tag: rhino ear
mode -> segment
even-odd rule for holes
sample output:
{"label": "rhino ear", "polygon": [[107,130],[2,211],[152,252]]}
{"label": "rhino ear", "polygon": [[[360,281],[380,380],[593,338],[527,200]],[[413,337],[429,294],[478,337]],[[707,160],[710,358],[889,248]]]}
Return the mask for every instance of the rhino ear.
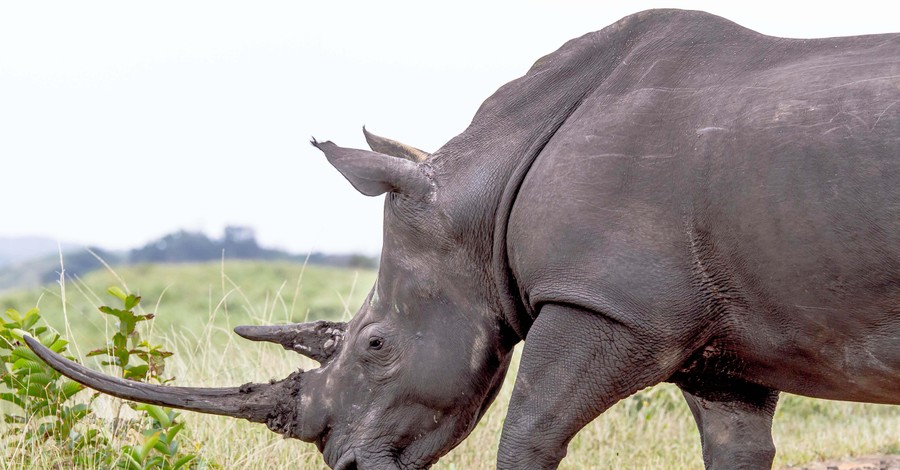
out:
{"label": "rhino ear", "polygon": [[417,197],[425,197],[433,191],[433,182],[423,171],[418,164],[411,161],[365,150],[342,148],[329,141],[319,142],[314,139],[310,143],[324,153],[330,163],[361,193],[368,196],[375,196],[388,192],[397,193]]}
{"label": "rhino ear", "polygon": [[369,146],[373,151],[399,158],[403,158],[414,162],[419,163],[427,159],[430,155],[426,152],[419,149],[394,140],[376,135],[370,132],[363,125],[363,132],[366,140]]}

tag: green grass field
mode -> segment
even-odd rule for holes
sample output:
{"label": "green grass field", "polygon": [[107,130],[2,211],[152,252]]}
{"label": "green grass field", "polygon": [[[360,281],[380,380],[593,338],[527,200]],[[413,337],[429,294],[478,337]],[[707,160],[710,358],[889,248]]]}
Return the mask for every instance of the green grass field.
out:
{"label": "green grass field", "polygon": [[[111,272],[95,272],[82,279],[66,281],[64,291],[56,284],[39,290],[0,294],[0,308],[14,308],[23,311],[37,305],[52,326],[74,341],[69,350],[78,357],[102,344],[108,330],[114,327],[96,308],[112,300],[105,292],[108,286],[116,285],[142,295],[144,310],[158,314],[148,335],[176,353],[169,361],[169,373],[176,377],[175,385],[204,386],[226,386],[283,377],[299,366],[310,369],[315,363],[274,345],[248,342],[231,333],[233,325],[347,318],[360,305],[375,278],[375,273],[281,263],[231,262],[224,263],[134,266]],[[573,441],[561,468],[672,469],[702,469],[699,437],[688,410],[675,386],[664,384],[625,399],[589,425]],[[876,453],[900,453],[900,407],[833,402],[783,395],[775,418],[776,468],[817,460]],[[187,440],[205,458],[224,468],[265,468],[270,469],[325,468],[313,445],[280,438],[261,425],[220,417],[185,412]],[[470,437],[434,467],[440,469],[493,469],[501,429],[518,362],[517,356],[500,397]],[[64,454],[51,446],[27,447],[13,436],[5,438],[5,451],[0,454],[0,468],[66,468]],[[110,417],[117,399],[105,398],[96,400],[94,413],[98,418]]]}

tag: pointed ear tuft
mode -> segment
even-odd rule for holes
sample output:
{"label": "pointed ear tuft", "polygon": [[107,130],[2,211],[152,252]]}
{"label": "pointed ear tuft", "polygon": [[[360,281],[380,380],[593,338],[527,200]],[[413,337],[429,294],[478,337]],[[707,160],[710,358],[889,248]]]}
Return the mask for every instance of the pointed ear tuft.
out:
{"label": "pointed ear tuft", "polygon": [[425,197],[433,191],[434,186],[432,181],[422,170],[417,163],[383,154],[364,150],[343,148],[329,141],[319,142],[313,139],[312,145],[322,151],[330,163],[361,193],[368,196],[375,196],[388,192],[397,193],[415,197]]}
{"label": "pointed ear tuft", "polygon": [[426,152],[419,149],[394,140],[382,137],[371,133],[363,125],[363,132],[369,146],[373,151],[399,158],[403,158],[414,162],[419,163],[427,159],[430,155]]}

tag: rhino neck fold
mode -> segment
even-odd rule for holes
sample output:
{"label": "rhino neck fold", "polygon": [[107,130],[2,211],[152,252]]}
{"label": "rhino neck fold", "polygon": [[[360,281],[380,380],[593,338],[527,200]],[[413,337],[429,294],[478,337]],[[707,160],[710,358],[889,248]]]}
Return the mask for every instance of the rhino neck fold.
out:
{"label": "rhino neck fold", "polygon": [[578,109],[587,96],[596,90],[629,53],[632,38],[649,28],[643,18],[631,17],[600,31],[569,41],[558,50],[538,60],[526,75],[503,86],[483,103],[467,129],[433,154],[428,162],[440,182],[443,206],[455,223],[451,230],[489,235],[470,243],[471,237],[464,237],[479,264],[494,281],[490,302],[494,311],[499,312],[511,345],[524,338],[536,314],[525,301],[510,267],[506,246],[507,223],[514,201],[530,167],[553,136]]}

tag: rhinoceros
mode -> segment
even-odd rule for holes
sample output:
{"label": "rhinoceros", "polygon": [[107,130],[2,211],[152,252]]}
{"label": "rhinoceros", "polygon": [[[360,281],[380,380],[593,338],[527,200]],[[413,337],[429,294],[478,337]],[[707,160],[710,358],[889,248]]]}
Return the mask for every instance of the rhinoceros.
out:
{"label": "rhinoceros", "polygon": [[352,321],[238,327],[235,332],[248,339],[275,342],[322,364],[274,383],[225,388],[163,387],[110,378],[54,355],[31,339],[29,345],[58,371],[92,388],[127,399],[263,422],[274,432],[316,444],[332,468],[428,468],[470,433],[499,392],[516,343],[526,341],[499,446],[498,468],[555,468],[575,433],[617,401],[661,381],[681,388],[700,431],[704,463],[709,469],[770,467],[775,453],[770,426],[780,391],[827,399],[900,405],[900,34],[818,39],[787,39],[762,35],[708,13],[656,9],[631,15],[606,28],[571,40],[485,100],[467,129],[432,154],[364,130],[372,151],[340,147],[332,142],[311,141],[358,191],[370,197],[385,194],[383,250],[376,283]]}

